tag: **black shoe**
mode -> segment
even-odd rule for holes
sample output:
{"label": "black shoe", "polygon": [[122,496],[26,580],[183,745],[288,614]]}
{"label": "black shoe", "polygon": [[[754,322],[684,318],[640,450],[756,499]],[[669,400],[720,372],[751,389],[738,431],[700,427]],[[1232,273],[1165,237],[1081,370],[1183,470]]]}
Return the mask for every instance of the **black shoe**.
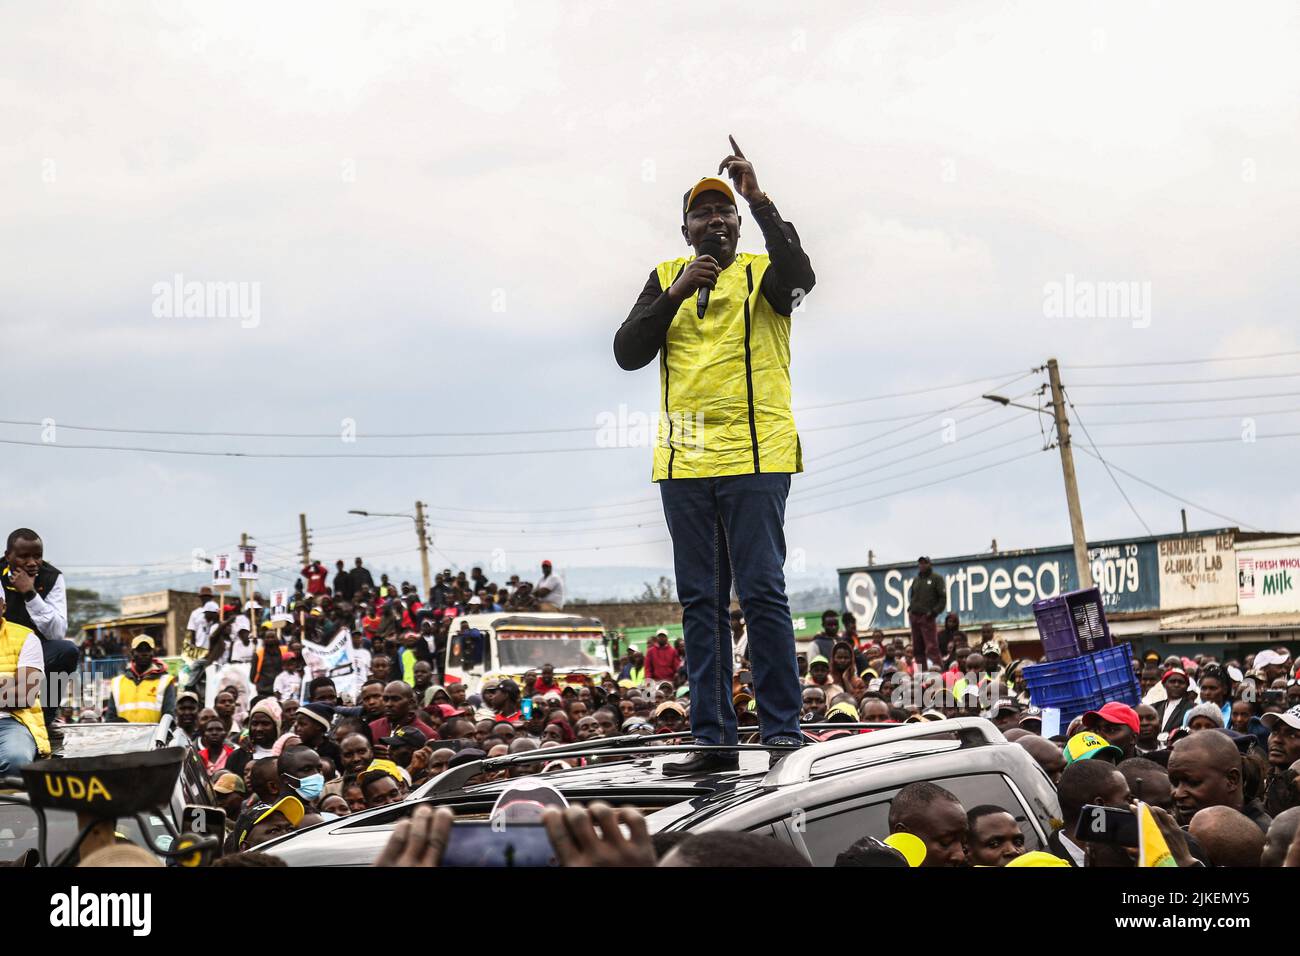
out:
{"label": "black shoe", "polygon": [[662,771],[665,776],[680,776],[706,774],[716,772],[735,771],[739,769],[738,754],[718,751],[696,751],[683,760],[665,763]]}

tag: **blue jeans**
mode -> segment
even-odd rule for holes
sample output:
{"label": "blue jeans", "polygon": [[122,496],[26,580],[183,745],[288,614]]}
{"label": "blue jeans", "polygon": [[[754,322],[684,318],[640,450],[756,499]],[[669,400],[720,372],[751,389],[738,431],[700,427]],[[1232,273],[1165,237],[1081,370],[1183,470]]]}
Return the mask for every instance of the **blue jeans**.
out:
{"label": "blue jeans", "polygon": [[789,474],[754,474],[714,478],[670,479],[658,481],[667,524],[673,543],[678,596],[683,608],[683,626],[691,700],[691,729],[699,743],[736,744],[737,722],[732,696],[732,643],[728,610],[733,579],[747,626],[748,645],[762,740],[778,736],[801,737],[798,722],[801,700],[793,629],[783,575],[786,547],[782,523],[791,480]]}
{"label": "blue jeans", "polygon": [[41,688],[41,699],[43,714],[47,728],[56,720],[62,701],[59,694],[60,690],[66,691],[66,686],[63,682],[70,679],[79,667],[80,652],[78,646],[70,640],[42,640],[42,647],[45,664],[45,676]]}
{"label": "blue jeans", "polygon": [[0,776],[9,775],[17,775],[21,767],[33,761],[36,756],[36,743],[30,731],[17,719],[11,716],[0,717]]}

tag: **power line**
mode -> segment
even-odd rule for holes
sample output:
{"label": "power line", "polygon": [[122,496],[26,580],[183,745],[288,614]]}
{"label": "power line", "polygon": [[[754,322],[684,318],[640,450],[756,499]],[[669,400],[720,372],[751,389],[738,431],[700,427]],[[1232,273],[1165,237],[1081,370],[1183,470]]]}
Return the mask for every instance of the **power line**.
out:
{"label": "power line", "polygon": [[1143,405],[1188,404],[1197,404],[1242,401],[1286,397],[1297,397],[1300,392],[1285,392],[1254,395],[1191,398],[1149,399],[1106,402],[1092,402],[1080,403],[1080,407],[1109,407],[1120,406],[1130,408],[1137,404]]}
{"label": "power line", "polygon": [[[343,434],[341,430],[322,432],[281,432],[167,429],[94,425],[56,422],[58,429],[104,433],[181,437],[277,439],[320,439],[339,440]],[[597,423],[580,426],[483,431],[381,432],[356,432],[357,439],[404,440],[426,438],[477,438],[531,435],[588,433],[602,427]],[[968,381],[892,393],[886,393],[822,404],[796,407],[794,411],[799,412],[943,391],[991,380],[1000,376],[991,375]],[[44,427],[46,421],[0,419],[0,425]],[[898,419],[878,419],[824,426],[817,429],[850,427],[860,424],[870,424]],[[1023,379],[1030,372],[1017,376]]]}
{"label": "power line", "polygon": [[961,478],[1035,456],[1042,453],[1042,449],[996,462],[953,475],[890,492],[790,517],[788,522],[840,510],[893,497]]}
{"label": "power line", "polygon": [[[949,449],[970,439],[1024,419],[1026,415],[1020,415],[1003,419],[987,427],[975,430],[958,441],[943,443],[878,464],[859,472],[804,486],[809,490],[852,480],[895,465]],[[830,467],[837,467],[876,457],[882,452],[876,452],[838,463]],[[923,438],[933,439],[934,435],[923,435],[883,450],[887,451]]]}
{"label": "power line", "polygon": [[[1024,443],[1025,439],[1038,437],[1031,434],[1020,436],[1009,441],[971,452],[952,459],[948,462],[942,462],[884,476],[872,480],[858,483],[858,487],[866,487],[929,471],[936,467],[967,460],[986,454]],[[819,485],[819,489],[810,494],[791,495],[791,504],[801,504],[808,500],[846,492],[853,489],[841,488],[827,489]],[[1043,450],[1040,446],[1039,451]]]}
{"label": "power line", "polygon": [[1074,420],[1080,425],[1098,460],[1102,463],[1115,486],[1139,522],[1144,528],[1149,536],[1153,534],[1152,530],[1142,517],[1131,500],[1114,475],[1109,464],[1100,453],[1086,426],[1079,415],[1066,389],[1061,389],[1074,416]]}
{"label": "power line", "polygon": [[1016,376],[994,387],[1004,387],[1038,372],[1039,368],[1018,374],[1009,372],[990,375],[951,384],[884,394],[862,398],[843,400],[799,407],[796,411],[810,411],[866,402],[913,396],[978,384],[1009,375]]}
{"label": "power line", "polygon": [[250,452],[169,449],[148,447],[28,441],[12,439],[0,439],[0,444],[31,447],[120,452],[181,456],[218,457],[248,459],[288,459],[333,460],[364,459],[398,460],[421,459],[450,459],[567,453],[619,450],[638,446],[604,446],[594,445],[582,447],[436,452],[381,453],[377,452],[330,453]]}
{"label": "power line", "polygon": [[1111,442],[1100,447],[1106,448],[1121,447],[1138,447],[1230,443],[1250,444],[1257,441],[1287,438],[1300,438],[1300,432],[1288,432],[1256,435],[1248,442],[1239,437],[1200,438],[1182,439],[1133,441],[1123,442]]}
{"label": "power line", "polygon": [[[1189,416],[1176,416],[1144,419],[1109,421],[1094,421],[1093,427],[1097,428],[1184,422],[1201,422],[1214,419],[1239,419],[1243,416],[1241,412],[1235,413],[1208,414]],[[1249,417],[1255,418],[1273,415],[1292,414],[1300,412],[1300,407],[1260,411],[1251,411]]]}
{"label": "power line", "polygon": [[[1138,482],[1175,500],[1201,511],[1229,522],[1233,525],[1248,530],[1259,531],[1260,529],[1237,518],[1223,514],[1175,494],[1117,465],[1112,465],[1115,470]],[[1081,450],[1093,457],[1100,456],[1086,448],[1081,448]]]}
{"label": "power line", "polygon": [[1215,384],[1231,382],[1300,377],[1300,372],[1285,372],[1243,376],[1234,376],[1205,379],[1185,379],[1131,382],[1071,382],[1071,388],[1115,388],[1152,387],[1176,385],[1192,385]]}
{"label": "power line", "polygon": [[1062,365],[1062,368],[1071,370],[1174,366],[1258,360],[1296,356],[1300,354],[1300,350],[1232,356],[1146,362],[1099,364]]}

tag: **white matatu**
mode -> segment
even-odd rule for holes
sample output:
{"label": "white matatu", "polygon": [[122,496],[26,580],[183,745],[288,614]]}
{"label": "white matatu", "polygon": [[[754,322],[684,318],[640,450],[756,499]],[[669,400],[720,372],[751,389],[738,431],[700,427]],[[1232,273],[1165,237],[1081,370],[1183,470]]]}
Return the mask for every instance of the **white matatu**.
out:
{"label": "white matatu", "polygon": [[[598,619],[561,612],[496,612],[467,615],[453,620],[445,651],[445,675],[448,682],[461,681],[467,685],[467,693],[477,693],[485,676],[510,677],[522,686],[523,673],[552,664],[556,683],[598,683],[604,673],[615,674],[605,627]],[[462,638],[464,624],[469,632],[478,631],[477,637]]]}

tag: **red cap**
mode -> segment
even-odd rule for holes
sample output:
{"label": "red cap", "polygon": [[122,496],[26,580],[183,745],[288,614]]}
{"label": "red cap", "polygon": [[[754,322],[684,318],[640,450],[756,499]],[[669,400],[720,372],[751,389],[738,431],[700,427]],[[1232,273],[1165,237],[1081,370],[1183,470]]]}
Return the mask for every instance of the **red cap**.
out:
{"label": "red cap", "polygon": [[1173,675],[1179,675],[1185,678],[1187,677],[1186,671],[1181,668],[1174,667],[1167,670],[1161,677],[1161,684]]}
{"label": "red cap", "polygon": [[1091,718],[1104,720],[1110,723],[1128,725],[1136,735],[1139,731],[1139,719],[1134,709],[1128,705],[1118,702],[1108,702],[1096,711],[1088,711],[1081,716],[1084,727],[1090,727]]}

